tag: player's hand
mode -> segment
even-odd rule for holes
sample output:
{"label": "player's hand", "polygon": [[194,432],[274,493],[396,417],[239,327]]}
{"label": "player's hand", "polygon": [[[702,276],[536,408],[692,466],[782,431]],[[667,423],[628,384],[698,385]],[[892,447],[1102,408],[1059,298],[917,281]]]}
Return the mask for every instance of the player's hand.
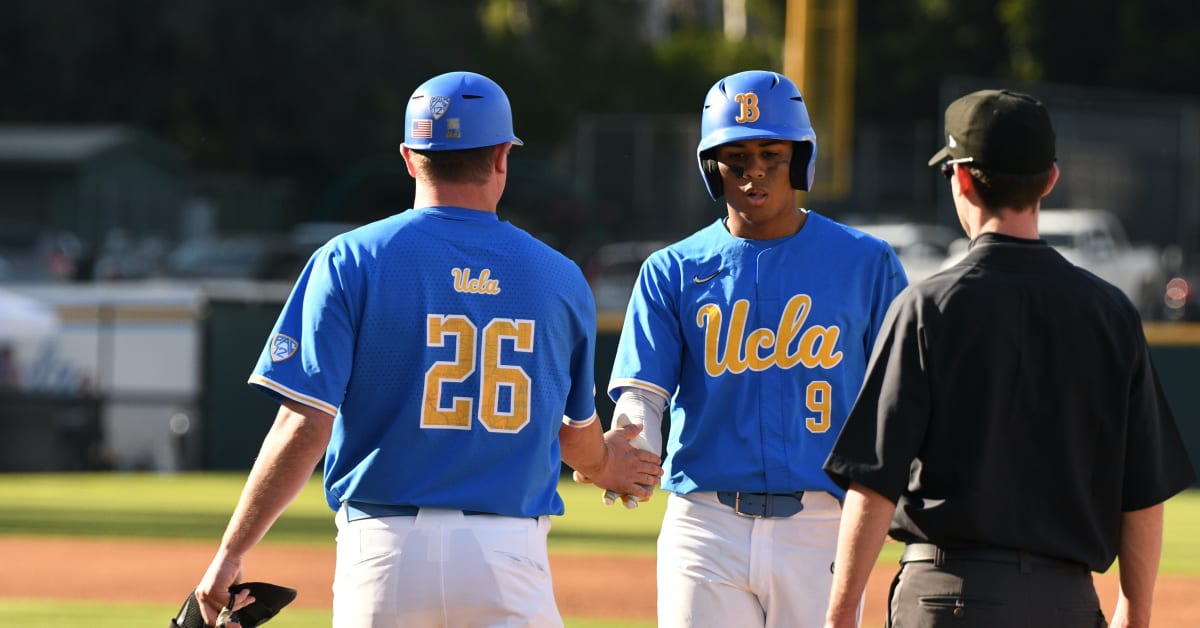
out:
{"label": "player's hand", "polygon": [[[637,508],[639,500],[631,495],[623,494],[619,494],[612,490],[604,490],[602,494],[602,500],[605,505],[612,505],[619,500],[629,509],[633,509]],[[581,484],[593,484],[591,479],[577,471],[573,471],[573,480]],[[643,487],[653,492],[653,486],[647,485]],[[642,500],[647,502],[649,498]]]}
{"label": "player's hand", "polygon": [[[604,491],[604,500],[605,506],[611,506],[619,500],[625,508],[633,509],[637,508],[637,502],[645,502],[650,501],[648,497],[643,500],[638,500],[638,498],[627,494],[617,494],[617,491]],[[646,437],[645,425],[641,425],[642,431],[629,442],[637,448],[654,454],[654,447],[650,443]],[[617,424],[620,428],[626,425],[631,425],[627,419],[623,416],[617,418]],[[655,487],[652,485],[641,484],[639,485],[653,493]]]}
{"label": "player's hand", "polygon": [[[606,490],[603,496],[603,500],[606,505],[611,505],[618,500],[628,509],[637,509],[639,501],[648,501],[648,498],[640,500],[629,494],[619,494],[611,490]],[[657,453],[658,447],[652,444],[647,437],[644,424],[638,422],[637,425],[643,429],[629,442],[636,448],[653,453]],[[629,425],[635,425],[625,414],[619,414],[614,417],[613,423],[614,427],[622,428]],[[652,492],[654,485],[641,485]]]}
{"label": "player's hand", "polygon": [[633,441],[641,434],[642,425],[631,424],[609,430],[604,436],[608,454],[607,463],[603,471],[597,476],[589,477],[576,472],[574,476],[577,482],[592,483],[606,490],[605,499],[606,503],[614,503],[618,498],[629,508],[636,507],[637,502],[649,500],[662,475],[661,460],[658,455],[637,447]]}

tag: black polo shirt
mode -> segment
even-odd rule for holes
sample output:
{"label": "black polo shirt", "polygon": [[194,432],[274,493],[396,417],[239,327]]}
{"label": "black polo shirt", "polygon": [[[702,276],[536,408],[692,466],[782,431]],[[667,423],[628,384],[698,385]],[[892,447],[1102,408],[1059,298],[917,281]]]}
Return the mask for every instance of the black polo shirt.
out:
{"label": "black polo shirt", "polygon": [[1121,513],[1161,503],[1193,482],[1193,470],[1151,362],[1139,315],[1122,291],[1073,265],[1042,241],[983,234],[959,264],[903,291],[891,306],[874,349],[864,385],[824,469],[843,486],[854,480],[898,504],[889,534],[900,541],[928,541],[951,546],[989,545],[1020,549],[1084,563],[1097,572],[1110,567],[1119,548]]}

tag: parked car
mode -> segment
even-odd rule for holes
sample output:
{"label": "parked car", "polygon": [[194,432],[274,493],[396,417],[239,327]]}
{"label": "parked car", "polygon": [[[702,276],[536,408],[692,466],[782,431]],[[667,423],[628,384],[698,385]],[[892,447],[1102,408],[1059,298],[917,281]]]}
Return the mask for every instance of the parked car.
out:
{"label": "parked car", "polygon": [[171,250],[172,242],[163,236],[156,234],[133,234],[121,228],[114,228],[107,233],[99,247],[91,277],[98,281],[134,280],[160,277],[164,274],[167,255]]}
{"label": "parked car", "polygon": [[293,226],[288,236],[297,253],[306,259],[315,251],[336,236],[362,226],[358,223],[332,221],[301,222]]}
{"label": "parked car", "polygon": [[77,279],[90,272],[86,248],[80,239],[70,231],[26,222],[5,220],[0,222],[0,281],[56,281]]}
{"label": "parked car", "polygon": [[[1115,214],[1107,210],[1089,209],[1040,209],[1038,225],[1040,237],[1060,252],[1070,262],[1091,272],[1119,288],[1128,296],[1145,319],[1154,319],[1162,309],[1163,292],[1167,279],[1161,260],[1161,251],[1151,246],[1135,246],[1128,241],[1125,230]],[[948,266],[960,260],[966,253],[965,240],[955,243],[944,265]]]}
{"label": "parked car", "polygon": [[910,283],[918,281],[940,270],[948,254],[951,243],[962,235],[960,231],[938,224],[914,222],[878,222],[860,224],[850,223],[851,226],[881,239],[888,243],[896,254],[904,269]]}
{"label": "parked car", "polygon": [[585,275],[592,289],[598,312],[617,312],[624,313],[631,295],[642,263],[655,251],[668,245],[668,242],[655,240],[616,241],[600,246],[588,259],[584,266]]}
{"label": "parked car", "polygon": [[166,275],[173,278],[215,279],[294,280],[299,274],[307,260],[299,255],[289,238],[254,234],[234,235],[198,238],[185,241],[167,256]]}

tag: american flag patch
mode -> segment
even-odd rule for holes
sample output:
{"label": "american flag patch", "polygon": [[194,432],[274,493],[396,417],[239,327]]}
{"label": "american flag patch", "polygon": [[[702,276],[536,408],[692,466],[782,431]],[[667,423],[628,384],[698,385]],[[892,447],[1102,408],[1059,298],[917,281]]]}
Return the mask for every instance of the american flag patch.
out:
{"label": "american flag patch", "polygon": [[432,120],[424,119],[412,120],[412,125],[411,136],[414,138],[432,138]]}

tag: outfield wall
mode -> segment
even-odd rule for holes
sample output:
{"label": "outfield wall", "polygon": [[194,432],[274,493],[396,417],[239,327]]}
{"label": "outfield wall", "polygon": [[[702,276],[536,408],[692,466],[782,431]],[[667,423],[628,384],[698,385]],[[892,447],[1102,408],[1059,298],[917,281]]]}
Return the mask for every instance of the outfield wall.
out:
{"label": "outfield wall", "polygon": [[1146,333],[1157,372],[1182,434],[1198,478],[1200,478],[1200,323],[1154,323],[1146,325]]}
{"label": "outfield wall", "polygon": [[[231,469],[248,468],[274,416],[277,405],[244,383],[277,314],[269,302],[246,302],[226,300],[209,303],[204,345],[206,358],[202,412],[204,418],[202,467],[208,469]],[[1185,441],[1191,459],[1200,478],[1200,323],[1152,323],[1145,326],[1157,370]],[[622,318],[621,314],[603,313],[599,316],[595,370],[597,382],[597,410],[607,426],[614,405],[605,392],[618,342]]]}
{"label": "outfield wall", "polygon": [[[209,286],[204,287],[202,299],[193,288],[183,299],[146,301],[145,294],[138,303],[123,303],[110,290],[102,300],[113,307],[89,310],[76,303],[50,299],[62,317],[54,352],[42,352],[40,365],[55,357],[57,367],[28,370],[62,386],[29,391],[8,391],[6,403],[0,405],[0,438],[12,443],[43,443],[42,448],[30,447],[24,456],[10,455],[0,471],[67,470],[77,468],[120,468],[236,470],[249,469],[276,414],[278,403],[245,384],[287,295],[287,286]],[[1145,326],[1155,364],[1194,465],[1200,477],[1200,323],[1150,323]],[[607,426],[614,405],[605,392],[623,319],[620,313],[602,313],[598,318],[596,372],[598,413]],[[64,374],[84,373],[75,379],[91,383],[86,387],[66,388]],[[47,455],[47,450],[59,447],[62,455]],[[42,417],[32,427],[27,416]]]}

